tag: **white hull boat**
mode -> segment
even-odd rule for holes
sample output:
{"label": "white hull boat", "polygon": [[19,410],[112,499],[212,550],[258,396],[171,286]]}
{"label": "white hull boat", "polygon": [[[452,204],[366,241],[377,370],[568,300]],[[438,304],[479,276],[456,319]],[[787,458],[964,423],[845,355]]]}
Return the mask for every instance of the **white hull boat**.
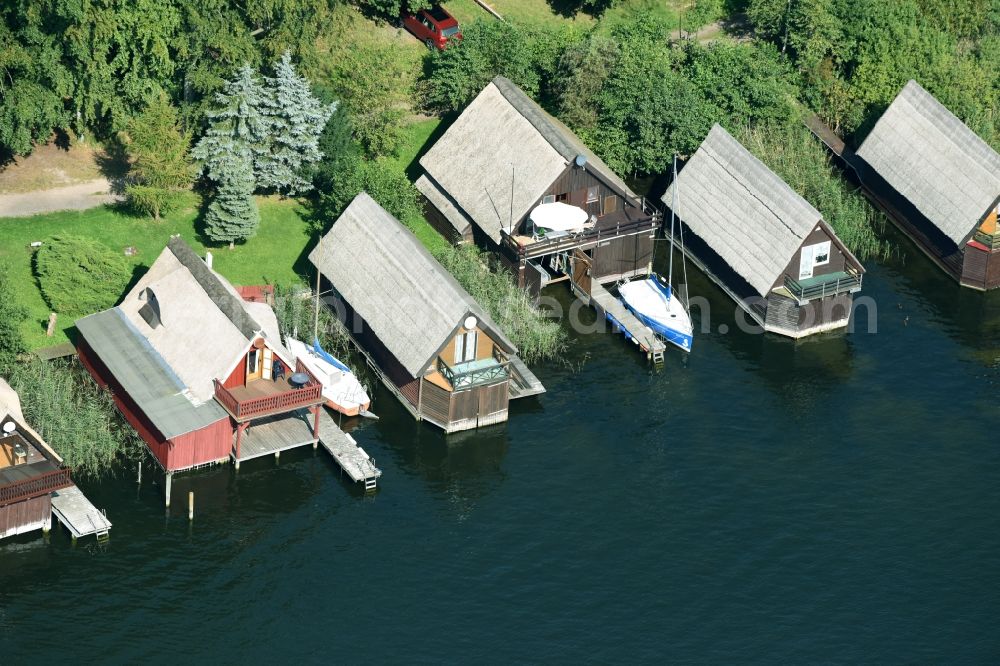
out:
{"label": "white hull boat", "polygon": [[375,416],[368,412],[370,398],[361,384],[348,367],[324,351],[316,341],[312,347],[291,337],[286,337],[285,342],[288,349],[294,357],[301,360],[322,385],[322,395],[328,407],[345,415],[350,416],[360,415],[370,417]]}

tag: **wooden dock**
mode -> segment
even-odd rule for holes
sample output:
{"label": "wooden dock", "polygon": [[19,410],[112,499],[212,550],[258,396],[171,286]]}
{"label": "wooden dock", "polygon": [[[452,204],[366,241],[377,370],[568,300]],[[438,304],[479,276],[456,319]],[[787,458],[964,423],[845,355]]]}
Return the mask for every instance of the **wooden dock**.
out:
{"label": "wooden dock", "polygon": [[591,286],[590,302],[600,314],[604,316],[611,324],[615,332],[621,331],[626,338],[636,344],[654,363],[662,363],[666,345],[649,327],[644,324],[623,305],[620,300],[595,281]]}
{"label": "wooden dock", "polygon": [[61,524],[66,526],[74,540],[84,536],[95,535],[99,541],[106,538],[112,525],[103,512],[97,509],[84,495],[77,486],[73,485],[53,492],[51,500],[52,512]]}
{"label": "wooden dock", "polygon": [[279,455],[283,451],[316,443],[317,439],[313,435],[311,415],[308,410],[303,409],[296,412],[254,421],[241,438],[239,457],[236,453],[234,433],[234,447],[231,453],[232,460],[236,463],[268,455]]}
{"label": "wooden dock", "polygon": [[382,474],[381,470],[375,466],[371,458],[355,441],[352,437],[341,430],[327,411],[323,410],[320,415],[319,442],[355,483],[363,483],[366,491],[375,491],[377,484],[377,480]]}
{"label": "wooden dock", "polygon": [[514,399],[536,395],[543,393],[545,389],[539,379],[533,374],[519,357],[515,355],[509,358],[510,381],[509,388],[510,399]]}

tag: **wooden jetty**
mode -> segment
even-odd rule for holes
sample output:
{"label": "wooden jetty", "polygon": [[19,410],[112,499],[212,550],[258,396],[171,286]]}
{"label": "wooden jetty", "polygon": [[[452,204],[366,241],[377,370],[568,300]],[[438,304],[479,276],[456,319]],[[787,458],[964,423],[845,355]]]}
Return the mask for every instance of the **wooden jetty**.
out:
{"label": "wooden jetty", "polygon": [[57,490],[52,493],[51,500],[52,513],[60,523],[66,526],[74,540],[84,536],[95,535],[99,542],[107,539],[109,531],[112,525],[104,513],[96,508],[84,495],[77,486],[73,485],[66,488]]}
{"label": "wooden jetty", "polygon": [[370,492],[376,490],[377,480],[382,474],[381,470],[375,466],[373,460],[355,441],[351,436],[343,432],[335,423],[332,417],[324,410],[320,414],[319,437],[319,442],[328,452],[353,481],[363,483],[366,491]]}
{"label": "wooden jetty", "polygon": [[314,434],[312,416],[308,410],[303,409],[293,414],[273,417],[255,422],[242,436],[238,458],[235,445],[231,456],[238,470],[241,462],[273,454],[277,460],[282,451],[312,445],[315,450],[321,444],[353,481],[363,483],[367,492],[374,490],[381,471],[375,467],[371,457],[348,435],[339,428],[331,415],[324,408],[319,411],[318,437]]}
{"label": "wooden jetty", "polygon": [[[592,306],[611,323],[615,332],[621,331],[627,339],[637,345],[656,365],[664,361],[665,344],[649,327],[644,324],[615,297],[596,281],[591,284],[591,291],[589,295],[589,301]],[[586,295],[573,288],[578,296],[586,300]]]}
{"label": "wooden jetty", "polygon": [[310,413],[306,410],[301,410],[290,415],[275,416],[257,421],[244,431],[238,451],[234,444],[231,457],[238,469],[241,462],[269,455],[279,456],[282,451],[316,443],[317,439],[314,435],[312,426],[309,421]]}

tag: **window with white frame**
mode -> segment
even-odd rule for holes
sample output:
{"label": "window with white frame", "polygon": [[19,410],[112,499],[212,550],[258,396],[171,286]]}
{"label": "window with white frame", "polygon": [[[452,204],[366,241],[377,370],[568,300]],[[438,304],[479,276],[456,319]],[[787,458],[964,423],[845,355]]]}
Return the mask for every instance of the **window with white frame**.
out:
{"label": "window with white frame", "polygon": [[545,195],[542,200],[542,204],[554,203],[556,199],[555,200],[555,195]]}
{"label": "window with white frame", "polygon": [[587,188],[586,204],[593,203],[599,201],[599,186],[595,185]]}
{"label": "window with white frame", "polygon": [[476,357],[477,339],[477,330],[471,330],[460,334],[456,337],[455,344],[455,364],[473,361]]}
{"label": "window with white frame", "polygon": [[801,251],[800,260],[799,279],[807,279],[813,277],[815,267],[829,264],[830,260],[831,244],[830,240],[811,245],[804,246]]}

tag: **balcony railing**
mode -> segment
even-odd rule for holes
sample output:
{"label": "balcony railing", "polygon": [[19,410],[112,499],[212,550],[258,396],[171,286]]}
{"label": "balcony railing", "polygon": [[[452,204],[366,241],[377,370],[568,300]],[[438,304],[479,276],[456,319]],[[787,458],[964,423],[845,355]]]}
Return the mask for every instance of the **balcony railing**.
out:
{"label": "balcony railing", "polygon": [[69,469],[56,469],[32,478],[25,479],[4,485],[0,489],[0,505],[5,505],[38,496],[73,485]]}
{"label": "balcony railing", "polygon": [[801,281],[797,281],[788,276],[784,277],[784,287],[803,305],[810,300],[839,294],[859,291],[862,283],[862,274],[855,269],[849,268],[846,272],[840,272]]}
{"label": "balcony railing", "polygon": [[241,400],[236,397],[217,380],[215,380],[215,396],[219,403],[239,422],[258,417],[278,414],[322,402],[322,385],[301,361],[296,359],[296,372],[306,374],[310,380],[301,388],[278,392],[264,396]]}
{"label": "balcony railing", "polygon": [[572,249],[582,245],[599,244],[603,241],[647,231],[655,232],[659,228],[660,220],[657,212],[648,213],[644,210],[645,218],[621,221],[611,226],[602,226],[599,222],[593,227],[573,233],[560,233],[539,237],[529,244],[522,245],[510,234],[505,230],[501,231],[502,243],[519,255],[532,258]]}
{"label": "balcony railing", "polygon": [[451,366],[441,357],[437,357],[437,369],[441,374],[451,385],[454,390],[468,388],[473,386],[502,380],[508,378],[508,372],[507,368],[508,362],[505,357],[499,356],[495,347],[493,358],[469,362]]}

